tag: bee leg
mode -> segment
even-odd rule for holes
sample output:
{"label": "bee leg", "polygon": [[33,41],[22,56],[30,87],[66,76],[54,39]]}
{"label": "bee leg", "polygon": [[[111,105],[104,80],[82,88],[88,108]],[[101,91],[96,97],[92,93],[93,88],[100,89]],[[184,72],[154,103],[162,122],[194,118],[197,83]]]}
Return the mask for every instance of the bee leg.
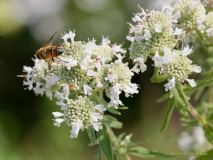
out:
{"label": "bee leg", "polygon": [[48,64],[48,68],[51,69],[51,65],[49,61]]}
{"label": "bee leg", "polygon": [[48,64],[48,68],[51,69],[51,59],[48,58],[46,61]]}

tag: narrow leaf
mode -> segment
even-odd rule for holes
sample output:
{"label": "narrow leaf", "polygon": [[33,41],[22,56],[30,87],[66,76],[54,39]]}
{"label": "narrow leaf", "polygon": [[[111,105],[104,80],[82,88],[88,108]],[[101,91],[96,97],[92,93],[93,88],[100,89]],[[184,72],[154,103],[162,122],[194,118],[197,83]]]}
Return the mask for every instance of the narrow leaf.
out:
{"label": "narrow leaf", "polygon": [[165,154],[160,152],[154,151],[149,150],[145,148],[137,146],[130,148],[129,153],[132,155],[143,158],[170,158],[173,156]]}
{"label": "narrow leaf", "polygon": [[211,144],[213,144],[213,127],[208,124],[207,123],[204,127],[203,125],[204,132],[206,137]]}
{"label": "narrow leaf", "polygon": [[113,107],[111,107],[107,109],[110,113],[117,115],[121,115],[121,114],[118,110]]}
{"label": "narrow leaf", "polygon": [[174,103],[174,99],[172,98],[173,99],[169,99],[168,106],[164,116],[164,118],[162,126],[160,130],[161,132],[165,130],[167,128],[170,121],[170,119],[175,107]]}
{"label": "narrow leaf", "polygon": [[108,135],[105,126],[103,129],[98,132],[97,132],[99,144],[101,149],[104,154],[106,159],[109,160],[114,160],[113,156],[112,145],[110,139]]}
{"label": "narrow leaf", "polygon": [[94,129],[90,128],[89,128],[85,131],[87,131],[87,134],[90,140],[90,144],[88,145],[92,145],[90,146],[95,145],[97,144],[97,142],[96,137]]}
{"label": "narrow leaf", "polygon": [[178,92],[176,88],[175,87],[172,91],[173,94],[176,101],[180,106],[184,107],[186,105],[184,101]]}
{"label": "narrow leaf", "polygon": [[213,154],[213,150],[210,150],[206,152],[201,155],[194,160],[212,160]]}
{"label": "narrow leaf", "polygon": [[118,129],[122,128],[122,123],[120,122],[114,117],[110,115],[104,115],[104,117],[103,122],[107,125],[105,126],[110,126],[108,127]]}
{"label": "narrow leaf", "polygon": [[167,100],[168,98],[169,100],[169,94],[167,93],[163,95],[158,98],[156,102],[159,103],[161,103]]}

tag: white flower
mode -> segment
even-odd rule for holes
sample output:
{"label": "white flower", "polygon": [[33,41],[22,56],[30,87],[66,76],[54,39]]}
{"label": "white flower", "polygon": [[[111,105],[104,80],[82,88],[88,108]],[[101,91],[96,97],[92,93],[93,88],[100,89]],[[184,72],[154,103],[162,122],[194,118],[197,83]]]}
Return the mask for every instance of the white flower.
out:
{"label": "white flower", "polygon": [[112,74],[114,73],[110,72],[110,69],[108,74],[106,78],[105,76],[105,80],[111,82],[116,81],[118,79],[118,75],[116,74]]}
{"label": "white flower", "polygon": [[[87,70],[87,75],[91,77],[93,77],[97,76],[97,72],[96,72],[92,70]],[[99,67],[98,66],[98,68],[99,68]]]}
{"label": "white flower", "polygon": [[164,87],[165,87],[165,91],[169,91],[173,89],[175,86],[175,78],[173,77],[172,79],[168,81],[169,82],[165,84]]}
{"label": "white flower", "polygon": [[52,113],[55,119],[54,120],[54,126],[60,127],[60,124],[65,121],[64,118],[60,118],[64,116],[64,114],[60,112],[54,112]]}
{"label": "white flower", "polygon": [[129,96],[135,93],[138,93],[137,89],[138,89],[137,85],[133,83],[131,83],[131,79],[133,75],[133,72],[128,68],[127,63],[123,63],[122,61],[122,57],[121,57],[113,63],[106,65],[106,73],[105,80],[108,84],[109,85],[106,94],[109,99],[110,97],[110,104],[115,107],[116,107],[122,103],[119,98],[119,96],[123,90],[124,94],[125,92],[125,96]]}
{"label": "white flower", "polygon": [[203,33],[205,31],[206,27],[203,23],[205,22],[206,18],[206,14],[200,14],[202,15],[198,16],[197,21],[198,27],[197,25],[198,30],[199,30]]}
{"label": "white flower", "polygon": [[65,120],[61,118],[58,118],[54,119],[54,126],[60,127],[60,124],[65,121]]}
{"label": "white flower", "polygon": [[27,80],[28,82],[30,80],[32,76],[33,68],[25,66],[23,68],[23,72],[25,73],[25,77]]}
{"label": "white flower", "polygon": [[120,86],[121,85],[117,84],[115,85],[110,89],[110,93],[111,97],[119,97],[120,93],[121,93]]}
{"label": "white flower", "polygon": [[35,61],[34,59],[35,64],[33,68],[36,72],[41,72],[45,70],[48,70],[49,69],[48,64],[47,62],[46,64],[46,61],[42,59],[43,60],[40,60],[36,58]]}
{"label": "white flower", "polygon": [[73,100],[69,99],[65,105],[67,106],[63,108],[63,113],[57,112],[53,112],[54,118],[54,123],[56,126],[60,126],[61,123],[64,122],[69,126],[71,127],[71,132],[70,137],[72,138],[76,138],[78,135],[80,130],[82,130],[92,127],[97,131],[101,129],[102,129],[102,125],[103,113],[106,109],[102,104],[96,104],[87,97],[78,96],[77,99]]}
{"label": "white flower", "polygon": [[126,53],[126,50],[121,47],[121,45],[117,45],[115,43],[112,47],[113,52],[118,53],[124,53],[122,54]]}
{"label": "white flower", "polygon": [[152,36],[149,30],[145,29],[143,37],[143,39],[147,41],[151,39]]}
{"label": "white flower", "polygon": [[133,22],[141,21],[143,19],[139,18],[141,17],[136,14],[132,19]]}
{"label": "white flower", "polygon": [[193,139],[187,132],[183,132],[182,134],[181,132],[181,135],[178,141],[178,144],[181,150],[185,152],[187,152],[191,150],[193,143]]}
{"label": "white flower", "polygon": [[167,76],[168,83],[163,86],[165,86],[165,90],[168,91],[175,87],[175,83],[179,82],[182,83],[185,81],[186,81],[193,87],[197,86],[196,85],[195,81],[192,79],[188,79],[189,75],[193,72],[197,73],[201,72],[201,67],[196,65],[192,64],[192,61],[187,57],[192,51],[187,45],[182,51],[178,50],[175,50],[171,51],[170,49],[166,48],[164,48],[164,55],[160,56],[157,52],[156,54],[153,58],[154,64],[154,66],[159,68],[159,73],[164,75]]}
{"label": "white flower", "polygon": [[110,105],[117,109],[119,107],[116,107],[123,104],[119,98],[113,97],[115,98],[111,98],[110,101]]}
{"label": "white flower", "polygon": [[138,87],[137,84],[129,83],[129,85],[125,85],[123,89],[125,93],[125,96],[128,97],[131,95],[136,94],[134,93],[138,93],[138,89],[137,91]]}
{"label": "white flower", "polygon": [[136,73],[139,73],[141,70],[141,72],[145,72],[147,69],[147,65],[146,67],[145,61],[143,57],[139,57],[139,58],[134,59],[134,66],[131,70]]}
{"label": "white flower", "polygon": [[158,52],[152,57],[154,58],[152,58],[154,62],[154,66],[159,67],[160,67],[164,64],[169,63],[171,62],[174,56],[174,55],[171,51],[170,49],[166,48],[164,48],[164,56],[160,56]]}
{"label": "white flower", "polygon": [[185,56],[187,56],[192,53],[192,49],[190,48],[188,47],[190,46],[187,46],[183,48],[182,54]]}
{"label": "white flower", "polygon": [[134,42],[135,41],[135,37],[129,35],[125,37],[127,38],[126,39],[130,41],[130,42]]}
{"label": "white flower", "polygon": [[83,126],[83,125],[82,121],[78,119],[76,122],[72,122],[71,127],[72,128],[71,131],[70,138],[77,138],[78,134],[80,130]]}
{"label": "white flower", "polygon": [[87,85],[83,85],[84,93],[86,95],[92,95],[92,88],[91,87]]}
{"label": "white flower", "polygon": [[58,118],[64,116],[64,114],[60,112],[52,112],[53,116],[56,118]]}
{"label": "white flower", "polygon": [[106,111],[106,107],[104,105],[100,104],[96,105],[95,108],[101,112],[102,112]]}
{"label": "white flower", "polygon": [[93,40],[86,43],[84,51],[86,55],[87,54],[91,55],[94,48],[96,47],[95,41],[93,38]]}
{"label": "white flower", "polygon": [[196,141],[198,145],[195,147],[201,147],[199,146],[205,145],[205,144],[207,141],[205,137],[205,135],[202,127],[201,126],[197,126],[193,128],[193,136],[192,134],[193,137]]}
{"label": "white flower", "polygon": [[[33,92],[34,91],[36,95],[43,95],[46,91],[47,93],[46,88],[42,87],[45,85],[42,83],[38,82],[34,85],[36,86],[33,88]],[[48,96],[50,97],[53,95]]]}
{"label": "white flower", "polygon": [[46,88],[49,88],[57,83],[60,79],[58,76],[54,75],[48,75],[45,77],[46,85],[45,83]]}
{"label": "white flower", "polygon": [[96,132],[97,131],[98,131],[103,128],[101,123],[99,122],[93,122],[93,124],[92,125]]}
{"label": "white flower", "polygon": [[[60,38],[64,40],[62,45],[63,53],[59,56],[54,57],[54,61],[50,63],[43,59],[34,59],[34,67],[28,67],[24,66],[23,69],[25,79],[24,79],[23,83],[29,90],[33,90],[37,94],[44,95],[51,99],[53,98],[58,106],[60,106],[60,111],[52,113],[54,118],[53,121],[55,126],[60,127],[61,123],[65,122],[71,129],[70,134],[70,138],[76,138],[81,130],[82,131],[91,127],[96,131],[102,130],[102,121],[104,113],[107,109],[107,107],[113,107],[118,108],[122,103],[119,97],[122,92],[124,92],[126,97],[138,92],[138,87],[135,83],[131,83],[131,79],[134,73],[129,68],[127,63],[121,62],[125,56],[126,50],[122,48],[122,46],[118,44],[112,44],[108,38],[103,37],[101,43],[97,45],[94,39],[88,42],[74,41],[75,36],[74,32],[69,31]],[[135,62],[142,71],[146,67],[143,61],[139,59]],[[104,105],[97,102],[105,101],[105,95],[110,99],[110,103]],[[149,38],[148,30],[144,37]],[[139,26],[134,29],[142,27]]]}
{"label": "white flower", "polygon": [[103,117],[100,113],[96,112],[92,112],[90,115],[91,119],[91,123],[93,127],[96,131],[99,131],[99,129],[102,129],[102,125],[99,121],[103,119]]}
{"label": "white flower", "polygon": [[100,43],[104,46],[108,46],[110,44],[110,40],[106,37],[103,37],[102,39],[102,43]]}
{"label": "white flower", "polygon": [[103,88],[103,84],[98,80],[96,82],[96,87],[99,88]]}
{"label": "white flower", "polygon": [[23,81],[23,85],[25,86],[29,86],[27,88],[28,90],[32,90],[33,88],[33,84],[34,82],[30,80],[26,80],[28,81]]}
{"label": "white flower", "polygon": [[173,10],[174,10],[171,6],[170,4],[166,3],[165,2],[162,6],[162,12],[166,13],[167,15],[172,16]]}
{"label": "white flower", "polygon": [[156,24],[154,25],[155,27],[155,32],[159,33],[162,32],[162,26],[160,24]]}
{"label": "white flower", "polygon": [[180,137],[178,141],[179,148],[184,152],[188,152],[192,151],[197,152],[195,151],[202,153],[202,152],[206,152],[206,150],[209,150],[212,146],[212,145],[208,143],[207,138],[206,140],[205,135],[202,127],[200,126],[195,126],[197,127],[193,127],[190,133],[188,132],[182,132]]}
{"label": "white flower", "polygon": [[202,69],[201,66],[193,65],[192,64],[191,71],[191,72],[200,73],[201,73]]}
{"label": "white flower", "polygon": [[183,33],[183,29],[175,28],[174,35],[181,35]]}
{"label": "white flower", "polygon": [[196,83],[194,79],[186,79],[186,80],[190,85],[191,87],[195,87],[196,85]]}
{"label": "white flower", "polygon": [[210,37],[212,37],[213,35],[213,26],[212,28],[208,28],[206,31],[207,35]]}
{"label": "white flower", "polygon": [[139,24],[138,24],[134,26],[130,24],[130,28],[129,33],[135,33],[139,34],[143,31],[144,27],[143,25]]}
{"label": "white flower", "polygon": [[200,0],[182,0],[180,1],[174,5],[174,12],[179,16],[178,20],[178,24],[184,28],[184,29],[189,30],[187,29],[192,29],[197,28],[202,32],[204,31],[205,27],[203,24],[203,23],[205,20],[206,16],[206,12],[205,8],[201,2]]}
{"label": "white flower", "polygon": [[74,33],[76,32],[69,31],[69,32],[61,36],[63,37],[60,37],[65,41],[63,42],[71,43],[69,42],[73,43],[74,42],[74,38],[76,34]]}
{"label": "white flower", "polygon": [[63,62],[64,67],[65,65],[68,70],[69,70],[73,67],[77,65],[77,61],[71,57],[63,57],[59,59]]}
{"label": "white flower", "polygon": [[54,96],[58,101],[59,103],[57,104],[62,104],[62,106],[60,107],[64,108],[64,101],[67,100],[68,100],[70,92],[69,89],[69,85],[62,85],[62,89],[55,92]]}

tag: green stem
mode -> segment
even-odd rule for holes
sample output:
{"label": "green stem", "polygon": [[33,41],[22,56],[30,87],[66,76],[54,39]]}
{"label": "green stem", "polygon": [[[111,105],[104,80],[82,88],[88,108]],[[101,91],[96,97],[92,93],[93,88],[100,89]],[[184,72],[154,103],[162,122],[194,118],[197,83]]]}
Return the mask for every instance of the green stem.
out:
{"label": "green stem", "polygon": [[207,45],[206,42],[205,38],[203,36],[199,30],[196,30],[196,32],[199,38],[200,38],[204,45]]}
{"label": "green stem", "polygon": [[183,90],[182,85],[179,85],[177,88],[178,92],[180,96],[183,100],[186,106],[189,113],[203,126],[207,126],[208,124],[208,123],[205,118],[201,116],[193,106],[188,100],[186,95],[185,94]]}

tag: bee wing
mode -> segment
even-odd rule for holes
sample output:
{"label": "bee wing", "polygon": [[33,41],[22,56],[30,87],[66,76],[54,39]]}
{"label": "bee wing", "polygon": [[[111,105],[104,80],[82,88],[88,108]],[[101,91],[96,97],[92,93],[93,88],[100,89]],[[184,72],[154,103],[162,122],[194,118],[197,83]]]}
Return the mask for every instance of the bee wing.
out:
{"label": "bee wing", "polygon": [[52,44],[53,40],[54,41],[58,34],[57,30],[56,32],[53,33],[51,37],[50,37],[46,43],[44,43],[44,46],[46,46],[50,44]]}

